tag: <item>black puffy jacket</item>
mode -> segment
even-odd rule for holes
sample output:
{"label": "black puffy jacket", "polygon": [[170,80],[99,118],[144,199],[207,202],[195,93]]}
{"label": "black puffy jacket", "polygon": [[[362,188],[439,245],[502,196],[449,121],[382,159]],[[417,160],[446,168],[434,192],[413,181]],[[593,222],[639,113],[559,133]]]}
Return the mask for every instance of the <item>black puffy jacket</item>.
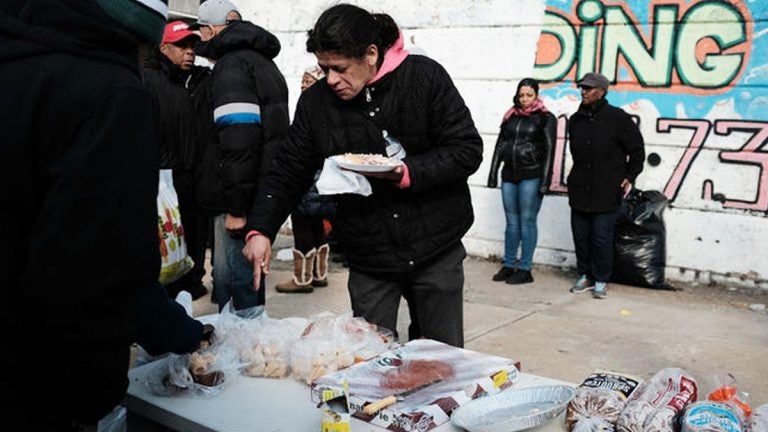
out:
{"label": "black puffy jacket", "polygon": [[488,187],[498,187],[498,171],[500,164],[504,161],[504,166],[502,170],[502,181],[517,182],[524,179],[543,178],[540,189],[541,193],[546,192],[551,178],[552,155],[556,137],[556,118],[550,112],[536,112],[529,116],[513,115],[502,123],[500,132],[495,147],[488,180]]}
{"label": "black puffy jacket", "polygon": [[188,349],[202,336],[202,327],[174,306],[157,282],[160,264],[157,228],[157,141],[150,97],[139,76],[137,43],[92,1],[28,0],[5,0],[0,3],[0,178],[0,201],[7,210],[0,212],[0,285],[3,295],[0,317],[5,353],[0,359],[0,404],[3,408],[3,420],[25,430],[66,430],[68,422],[95,423],[123,399],[127,383],[131,343],[151,334],[148,346],[154,351]]}
{"label": "black puffy jacket", "polygon": [[570,143],[570,151],[573,158],[573,164],[567,179],[569,202],[571,208],[581,211],[598,213],[614,211],[621,205],[623,193],[621,183],[624,178],[633,183],[643,169],[644,159],[644,140],[637,126],[626,112],[602,99],[592,107],[582,106],[571,116],[568,127]]}
{"label": "black puffy jacket", "polygon": [[288,100],[288,90],[284,77],[272,60],[280,51],[280,42],[275,36],[264,29],[246,21],[237,21],[230,24],[220,33],[197,49],[198,54],[216,61],[213,73],[214,120],[218,129],[218,145],[207,147],[204,155],[202,176],[197,190],[199,203],[212,214],[225,213],[243,216],[251,208],[258,178],[267,170],[273,156],[273,141],[289,127]]}
{"label": "black puffy jacket", "polygon": [[257,230],[273,238],[280,226],[311,184],[315,171],[321,167],[325,158],[347,152],[384,154],[383,129],[400,140],[407,153],[404,163],[409,167],[411,187],[399,190],[391,181],[370,180],[374,193],[367,197],[350,194],[338,195],[334,231],[347,250],[351,269],[371,272],[405,272],[456,244],[473,223],[473,213],[467,178],[476,171],[482,161],[482,143],[469,111],[446,71],[437,62],[422,56],[408,56],[396,69],[365,89],[352,101],[343,101],[336,96],[324,79],[303,92],[297,107],[294,122],[258,195],[248,221],[248,228]]}
{"label": "black puffy jacket", "polygon": [[212,80],[211,71],[208,67],[195,66],[188,72],[183,71],[158,50],[154,51],[142,69],[144,80],[156,102],[156,115],[158,128],[160,168],[193,171],[199,166],[202,159],[203,150],[210,145],[215,145],[215,137],[212,116]]}

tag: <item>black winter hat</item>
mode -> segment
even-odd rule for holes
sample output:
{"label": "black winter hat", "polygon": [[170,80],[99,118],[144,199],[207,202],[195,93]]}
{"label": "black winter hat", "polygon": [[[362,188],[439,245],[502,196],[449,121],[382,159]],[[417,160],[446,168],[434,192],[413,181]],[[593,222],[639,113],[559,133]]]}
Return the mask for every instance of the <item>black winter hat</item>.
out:
{"label": "black winter hat", "polygon": [[119,23],[130,33],[142,41],[148,43],[155,45],[160,44],[168,13],[167,0],[95,0],[98,5],[112,18]]}

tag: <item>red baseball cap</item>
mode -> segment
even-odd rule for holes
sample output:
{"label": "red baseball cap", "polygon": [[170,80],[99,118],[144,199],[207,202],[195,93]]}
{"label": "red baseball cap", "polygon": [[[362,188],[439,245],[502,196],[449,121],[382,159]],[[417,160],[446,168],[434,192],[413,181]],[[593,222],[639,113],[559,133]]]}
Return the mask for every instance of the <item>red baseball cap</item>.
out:
{"label": "red baseball cap", "polygon": [[199,36],[188,28],[189,27],[185,22],[181,21],[174,21],[167,24],[165,28],[161,43],[175,43],[180,41],[188,37],[192,37],[199,38]]}

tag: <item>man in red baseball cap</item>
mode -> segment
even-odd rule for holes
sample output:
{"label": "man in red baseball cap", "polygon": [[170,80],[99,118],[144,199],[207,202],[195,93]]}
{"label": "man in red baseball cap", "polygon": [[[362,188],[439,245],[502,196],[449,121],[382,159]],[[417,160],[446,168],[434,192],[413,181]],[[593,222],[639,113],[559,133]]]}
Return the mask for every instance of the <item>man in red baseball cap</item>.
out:
{"label": "man in red baseball cap", "polygon": [[199,182],[199,165],[204,150],[215,138],[211,92],[212,78],[210,68],[195,65],[194,47],[201,39],[182,21],[174,21],[167,24],[160,44],[144,65],[142,71],[146,85],[155,99],[156,115],[159,138],[160,169],[172,169],[174,186],[179,200],[179,207],[188,254],[195,264],[193,269],[176,281],[165,286],[172,298],[182,291],[188,291],[194,300],[208,293],[202,282],[205,272],[204,263],[209,219],[202,211],[195,200],[195,190]]}
{"label": "man in red baseball cap", "polygon": [[165,55],[170,61],[184,71],[191,71],[195,59],[194,46],[201,39],[198,35],[189,29],[187,24],[182,21],[174,21],[167,24],[163,35],[162,41],[159,47],[161,53]]}

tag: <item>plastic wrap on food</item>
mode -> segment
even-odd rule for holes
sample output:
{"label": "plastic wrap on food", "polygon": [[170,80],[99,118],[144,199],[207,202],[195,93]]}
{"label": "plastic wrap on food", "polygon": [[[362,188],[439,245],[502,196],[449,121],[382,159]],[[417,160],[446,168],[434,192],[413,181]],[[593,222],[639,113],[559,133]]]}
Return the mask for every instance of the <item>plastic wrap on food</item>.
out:
{"label": "plastic wrap on food", "polygon": [[[432,340],[422,339],[409,342],[400,347],[363,362],[358,363],[345,370],[323,376],[313,382],[311,395],[314,402],[319,403],[326,392],[338,391],[344,382],[348,384],[350,405],[353,417],[393,430],[428,430],[450,420],[450,415],[455,408],[473,399],[498,392],[509,387],[518,377],[519,372],[510,359],[483,354],[455,347]],[[372,411],[366,408],[390,398],[393,403]]]}
{"label": "plastic wrap on food", "polygon": [[739,408],[735,405],[728,403],[709,401],[701,401],[689,404],[684,413],[681,424],[681,432],[740,432],[743,430],[739,412]]}
{"label": "plastic wrap on food", "polygon": [[613,431],[620,414],[626,405],[628,400],[643,382],[640,378],[614,372],[598,371],[590,374],[586,377],[576,390],[575,396],[568,405],[566,416],[566,423],[569,431],[585,432],[589,430],[596,431]]}
{"label": "plastic wrap on food", "polygon": [[351,312],[340,315],[331,314],[327,312],[310,317],[310,323],[295,343],[291,346],[290,358],[293,377],[308,384],[312,383],[321,376],[347,368],[358,362],[366,360],[384,352],[393,347],[394,341],[391,332],[385,329],[381,329],[359,317],[353,317]]}
{"label": "plastic wrap on food", "polygon": [[698,388],[697,384],[693,377],[681,369],[677,368],[665,368],[658,372],[644,385],[637,390],[629,400],[619,416],[616,429],[620,432],[674,432],[676,428],[676,420],[687,404],[697,400]]}

